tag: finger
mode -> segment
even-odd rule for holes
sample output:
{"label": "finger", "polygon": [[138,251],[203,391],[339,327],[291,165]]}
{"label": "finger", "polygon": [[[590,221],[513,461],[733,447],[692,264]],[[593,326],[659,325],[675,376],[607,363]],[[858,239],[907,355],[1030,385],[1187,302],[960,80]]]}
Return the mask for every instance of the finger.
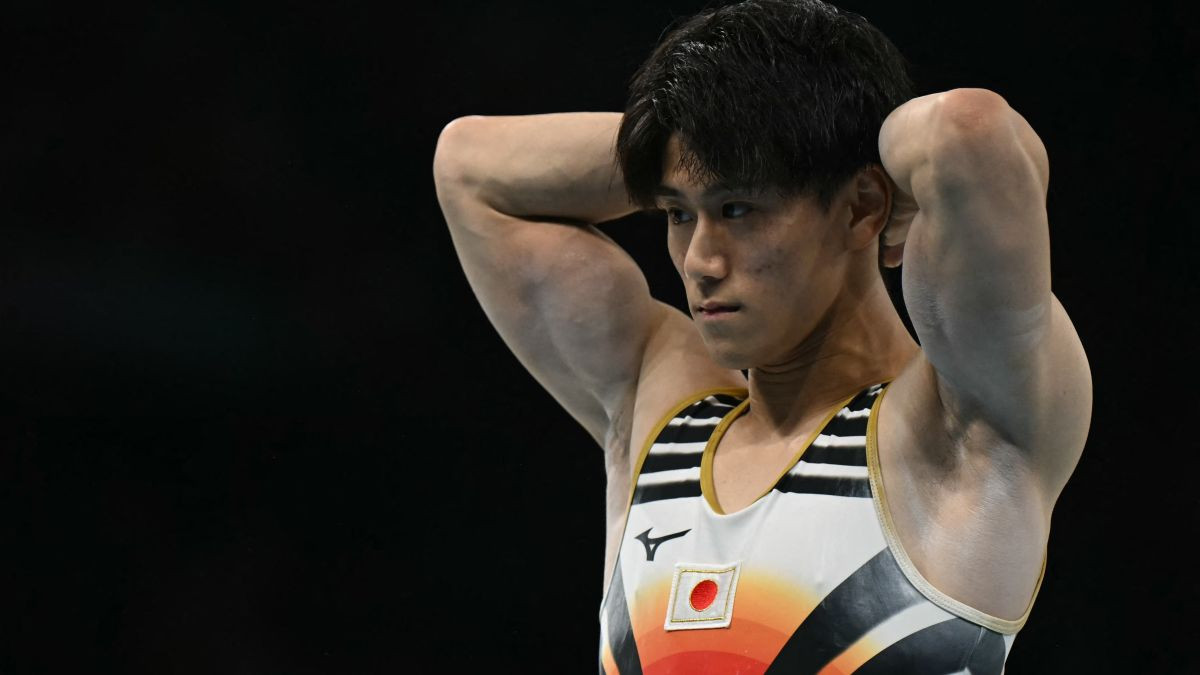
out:
{"label": "finger", "polygon": [[888,246],[884,248],[882,264],[886,267],[893,268],[900,266],[903,259],[904,243],[894,246]]}
{"label": "finger", "polygon": [[882,235],[882,240],[885,245],[892,246],[901,244],[906,240],[908,232],[912,222],[911,219],[892,220],[886,225]]}

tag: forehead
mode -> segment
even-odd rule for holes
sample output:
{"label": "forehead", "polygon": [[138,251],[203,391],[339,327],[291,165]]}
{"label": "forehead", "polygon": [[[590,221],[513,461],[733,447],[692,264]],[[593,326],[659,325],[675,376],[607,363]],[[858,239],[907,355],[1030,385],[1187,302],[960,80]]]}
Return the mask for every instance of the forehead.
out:
{"label": "forehead", "polygon": [[663,153],[661,179],[654,191],[655,197],[676,197],[686,199],[708,200],[733,195],[752,196],[759,199],[766,199],[783,197],[773,190],[730,186],[720,182],[695,177],[684,164],[684,145],[679,133],[675,132],[668,139]]}
{"label": "forehead", "polygon": [[684,147],[679,133],[673,133],[669,138],[664,149],[660,184],[654,190],[655,197],[680,198],[686,200],[711,200],[734,194],[746,194],[758,192],[753,190],[737,190],[718,182],[695,178],[683,163],[684,155]]}
{"label": "forehead", "polygon": [[663,154],[661,179],[654,191],[655,198],[669,197],[687,200],[694,198],[698,201],[716,200],[733,196],[740,196],[791,210],[811,211],[827,216],[826,209],[820,208],[817,196],[811,189],[795,193],[765,186],[738,187],[726,185],[721,182],[696,180],[682,163],[684,156],[684,145],[680,134],[674,131],[668,138]]}

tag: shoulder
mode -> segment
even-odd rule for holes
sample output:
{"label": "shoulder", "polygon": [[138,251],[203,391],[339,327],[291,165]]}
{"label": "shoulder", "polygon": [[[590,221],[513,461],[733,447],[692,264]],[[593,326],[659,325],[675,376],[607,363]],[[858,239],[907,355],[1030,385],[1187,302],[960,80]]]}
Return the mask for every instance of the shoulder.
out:
{"label": "shoulder", "polygon": [[746,395],[746,379],[740,371],[723,368],[712,360],[691,319],[676,309],[669,308],[662,322],[652,335],[646,348],[637,387],[629,408],[627,445],[621,464],[631,472],[640,453],[666,421],[690,405],[702,400],[709,394]]}

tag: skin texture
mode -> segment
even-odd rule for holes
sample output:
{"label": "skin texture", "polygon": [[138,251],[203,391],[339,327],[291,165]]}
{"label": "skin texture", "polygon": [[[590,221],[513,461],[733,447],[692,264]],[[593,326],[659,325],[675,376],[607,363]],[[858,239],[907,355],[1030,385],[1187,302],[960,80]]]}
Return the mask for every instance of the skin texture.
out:
{"label": "skin texture", "polygon": [[[715,451],[716,500],[730,514],[762,496],[830,407],[870,383],[893,380],[878,413],[880,464],[897,536],[921,575],[948,596],[999,618],[1016,619],[1028,608],[1041,570],[1052,509],[1084,446],[1091,412],[1091,375],[1077,333],[1049,287],[1049,239],[1045,203],[1048,169],[1044,148],[1028,123],[992,91],[970,89],[919,97],[899,107],[885,120],[880,136],[881,165],[866,166],[843,186],[826,212],[808,195],[786,200],[767,194],[717,194],[678,170],[678,138],[672,139],[663,168],[668,251],[689,299],[690,317],[652,298],[637,264],[593,225],[631,212],[612,166],[612,144],[621,116],[611,112],[458,119],[443,131],[433,165],[438,197],[465,274],[492,324],[525,367],[603,448],[608,481],[605,585],[611,576],[638,454],[655,425],[673,406],[701,389],[748,387],[750,410],[733,422]],[[922,346],[915,345],[893,307],[876,268],[881,235],[887,264],[905,264],[903,296]],[[734,313],[712,321],[698,306],[711,301],[737,306]]]}
{"label": "skin texture", "polygon": [[[895,312],[877,269],[877,239],[888,218],[890,185],[881,167],[866,169],[839,192],[827,213],[812,196],[781,197],[773,191],[751,194],[710,191],[711,186],[695,182],[679,166],[681,151],[679,136],[671,136],[665,155],[663,185],[671,195],[659,197],[659,206],[667,212],[668,250],[685,288],[699,334],[714,361],[727,368],[749,370],[750,407],[730,427],[715,456],[714,473],[718,501],[726,512],[740,510],[763,494],[826,411],[849,392],[869,383],[895,377],[918,349]],[[705,301],[737,305],[737,310],[715,319],[699,309]]]}
{"label": "skin texture", "polygon": [[[749,368],[750,412],[732,423],[713,460],[717,499],[728,514],[753,502],[768,488],[837,396],[856,389],[849,384],[894,379],[879,413],[879,451],[889,510],[901,545],[925,579],[948,596],[1002,619],[1017,619],[1027,611],[1041,572],[1053,505],[1082,452],[1090,419],[1091,381],[1087,360],[1069,318],[1050,290],[1045,196],[1049,173],[1044,148],[1026,121],[992,91],[967,89],[916,98],[891,113],[880,134],[881,167],[869,167],[845,186],[827,214],[810,199],[711,193],[678,170],[679,142],[673,138],[664,167],[671,258],[687,290],[697,329],[715,362],[731,368]],[[917,348],[901,327],[874,267],[878,235],[882,232],[885,265],[907,264],[903,292],[923,347]],[[719,321],[707,320],[696,306],[707,300],[743,305]]]}

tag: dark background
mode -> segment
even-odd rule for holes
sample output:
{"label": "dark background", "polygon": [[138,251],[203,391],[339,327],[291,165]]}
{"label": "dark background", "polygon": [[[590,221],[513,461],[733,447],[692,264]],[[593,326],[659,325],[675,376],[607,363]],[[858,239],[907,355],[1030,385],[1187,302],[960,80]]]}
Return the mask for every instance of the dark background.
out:
{"label": "dark background", "polygon": [[[626,82],[672,18],[701,9],[702,2],[520,2],[481,4],[183,5],[71,8],[12,2],[0,31],[5,76],[0,119],[0,451],[3,578],[0,673],[122,672],[173,673],[595,672],[603,554],[603,473],[600,450],[512,358],[478,307],[459,268],[435,198],[430,167],[439,130],[458,115],[622,109]],[[993,88],[1030,121],[1048,147],[1054,290],[1073,318],[1092,364],[1096,402],[1088,448],[1056,511],[1045,585],[1009,659],[1009,673],[1182,672],[1196,667],[1196,444],[1189,425],[1197,410],[1195,169],[1198,69],[1196,13],[1182,1],[1153,6],[927,2],[845,2],[879,26],[914,64],[918,95],[964,86]],[[643,264],[656,296],[675,303],[681,296],[656,219],[637,215],[604,227]]]}

